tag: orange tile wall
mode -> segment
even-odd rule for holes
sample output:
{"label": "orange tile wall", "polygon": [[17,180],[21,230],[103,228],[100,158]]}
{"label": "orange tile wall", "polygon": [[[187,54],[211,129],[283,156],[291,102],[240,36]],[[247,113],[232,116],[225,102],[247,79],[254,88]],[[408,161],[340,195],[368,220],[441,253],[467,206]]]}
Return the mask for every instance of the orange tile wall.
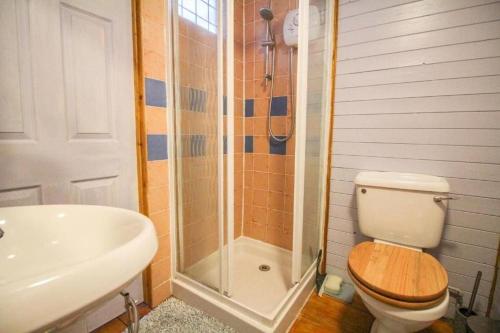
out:
{"label": "orange tile wall", "polygon": [[[145,212],[153,222],[157,232],[159,248],[151,264],[146,271],[145,277],[147,288],[146,300],[153,308],[171,295],[170,248],[169,213],[169,204],[168,163],[166,159],[149,161],[146,155],[142,159],[146,164],[142,171],[146,197],[146,203]],[[137,37],[140,46],[138,50],[140,54],[137,60],[143,60],[136,65],[142,67],[143,83],[146,78],[165,81],[165,8],[163,0],[136,0],[137,15],[136,22],[140,33]],[[143,120],[138,126],[143,126],[143,132],[147,135],[167,135],[166,107],[149,106],[144,103],[142,107],[144,111]],[[142,98],[144,102],[145,91],[141,91]],[[145,138],[143,144],[147,145]]]}
{"label": "orange tile wall", "polygon": [[[269,154],[269,140],[267,128],[267,116],[269,89],[265,84],[264,78],[265,66],[265,50],[260,44],[266,37],[266,24],[259,14],[259,9],[268,6],[268,0],[246,0],[244,5],[245,33],[245,99],[254,99],[254,117],[245,117],[245,136],[253,136],[253,153],[246,153],[244,169],[245,178],[244,187],[244,235],[291,250],[292,246],[294,161],[295,139],[294,135],[287,143],[286,155]],[[284,135],[291,127],[290,105],[291,93],[289,84],[288,49],[283,42],[282,28],[285,15],[291,9],[297,7],[296,0],[272,0],[272,9],[275,17],[272,22],[272,26],[276,40],[276,58],[274,96],[288,96],[288,116],[272,116],[273,132],[277,135]]]}

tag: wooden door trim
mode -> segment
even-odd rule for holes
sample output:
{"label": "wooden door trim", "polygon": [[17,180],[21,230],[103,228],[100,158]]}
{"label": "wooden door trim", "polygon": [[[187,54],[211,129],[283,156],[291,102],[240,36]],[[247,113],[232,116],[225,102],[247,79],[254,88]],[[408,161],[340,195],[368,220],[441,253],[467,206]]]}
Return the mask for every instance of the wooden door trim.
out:
{"label": "wooden door trim", "polygon": [[331,172],[331,168],[333,164],[333,143],[334,121],[335,82],[337,55],[338,34],[339,0],[334,0],[334,17],[333,32],[332,32],[334,40],[332,65],[331,72],[331,79],[332,81],[331,88],[330,113],[331,111],[330,124],[329,123],[330,128],[328,142],[328,152],[327,159],[328,157],[326,177],[325,181],[327,185],[326,188],[327,190],[325,194],[325,217],[323,232],[323,244],[321,264],[321,272],[326,273],[326,262],[328,238],[329,208],[331,180],[330,182]]}
{"label": "wooden door trim", "polygon": [[[136,127],[136,141],[138,185],[139,210],[143,215],[148,215],[147,180],[147,156],[145,118],[144,87],[144,77],[142,51],[142,43],[141,0],[131,0],[132,13],[133,57],[135,113]],[[150,264],[142,273],[144,301],[150,305],[152,300],[151,275],[151,271]]]}

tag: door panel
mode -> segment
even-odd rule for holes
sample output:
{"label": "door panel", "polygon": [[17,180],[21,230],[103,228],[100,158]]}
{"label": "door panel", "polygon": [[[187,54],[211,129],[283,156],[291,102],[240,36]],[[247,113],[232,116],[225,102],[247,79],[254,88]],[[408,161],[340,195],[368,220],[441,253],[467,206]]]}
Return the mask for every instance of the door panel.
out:
{"label": "door panel", "polygon": [[[18,43],[27,47],[7,47],[9,52],[2,50],[1,74],[17,63],[20,73],[31,73],[32,79],[25,79],[23,84],[14,84],[17,79],[14,74],[11,80],[2,80],[1,93],[0,157],[3,172],[0,176],[0,190],[40,186],[42,203],[79,203],[76,196],[72,195],[74,186],[83,180],[96,179],[115,179],[113,205],[137,210],[137,191],[130,191],[130,184],[136,184],[135,133],[135,121],[133,113],[133,99],[130,3],[118,0],[110,1],[37,1],[24,1],[2,2],[2,41],[10,46],[14,41],[3,31],[21,31]],[[30,99],[21,96],[32,86],[32,107],[27,109]],[[31,58],[23,52],[37,54],[29,62],[20,60]],[[8,20],[14,13],[23,19]],[[29,124],[34,124],[36,128],[31,129]]]}
{"label": "door panel", "polygon": [[72,181],[71,184],[70,194],[71,202],[76,202],[82,204],[116,206],[118,205],[117,196],[117,182],[120,180],[116,177],[110,177]]}
{"label": "door panel", "polygon": [[3,45],[0,49],[0,77],[3,78],[0,82],[0,140],[19,140],[34,139],[34,127],[35,123],[34,114],[32,79],[30,67],[29,22],[27,0],[7,0],[0,2],[0,20],[2,28],[0,30],[0,41]]}
{"label": "door panel", "polygon": [[106,139],[113,138],[112,114],[111,75],[113,70],[112,57],[112,23],[108,20],[63,4],[61,11],[62,44],[64,64],[64,85],[69,136],[70,139]]}
{"label": "door panel", "polygon": [[[117,0],[96,1],[75,0],[0,0],[0,78],[0,206],[66,203],[110,205],[134,210],[138,209],[133,84],[131,5],[129,1]],[[92,329],[124,311],[122,301],[118,298],[90,317],[87,328]],[[141,279],[137,278],[132,287],[134,297],[142,301]]]}
{"label": "door panel", "polygon": [[29,205],[38,205],[42,203],[41,196],[41,190],[40,186],[32,186],[34,187],[20,188],[13,188],[8,190],[0,191],[0,207],[14,206]]}

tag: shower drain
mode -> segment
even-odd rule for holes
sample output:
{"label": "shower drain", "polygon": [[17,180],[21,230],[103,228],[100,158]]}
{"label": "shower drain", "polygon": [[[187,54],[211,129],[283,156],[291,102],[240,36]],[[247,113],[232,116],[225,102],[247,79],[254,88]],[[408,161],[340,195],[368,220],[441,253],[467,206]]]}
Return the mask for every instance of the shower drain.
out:
{"label": "shower drain", "polygon": [[265,272],[270,270],[271,268],[270,266],[266,264],[263,264],[259,266],[259,269],[260,271],[264,271]]}

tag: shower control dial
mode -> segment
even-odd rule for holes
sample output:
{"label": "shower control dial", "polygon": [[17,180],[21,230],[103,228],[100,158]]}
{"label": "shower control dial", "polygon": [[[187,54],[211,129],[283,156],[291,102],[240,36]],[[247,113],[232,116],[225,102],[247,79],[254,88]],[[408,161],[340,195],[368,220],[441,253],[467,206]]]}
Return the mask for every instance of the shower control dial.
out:
{"label": "shower control dial", "polygon": [[[299,12],[297,8],[288,12],[285,18],[283,26],[283,38],[286,45],[294,47],[298,46],[299,17]],[[320,12],[317,6],[311,5],[309,7],[309,39],[313,40],[319,37],[322,29],[324,29],[324,24],[322,24]]]}
{"label": "shower control dial", "polygon": [[299,13],[297,9],[295,9],[288,12],[285,18],[283,26],[283,38],[286,45],[291,46],[298,46],[298,33],[299,17]]}

